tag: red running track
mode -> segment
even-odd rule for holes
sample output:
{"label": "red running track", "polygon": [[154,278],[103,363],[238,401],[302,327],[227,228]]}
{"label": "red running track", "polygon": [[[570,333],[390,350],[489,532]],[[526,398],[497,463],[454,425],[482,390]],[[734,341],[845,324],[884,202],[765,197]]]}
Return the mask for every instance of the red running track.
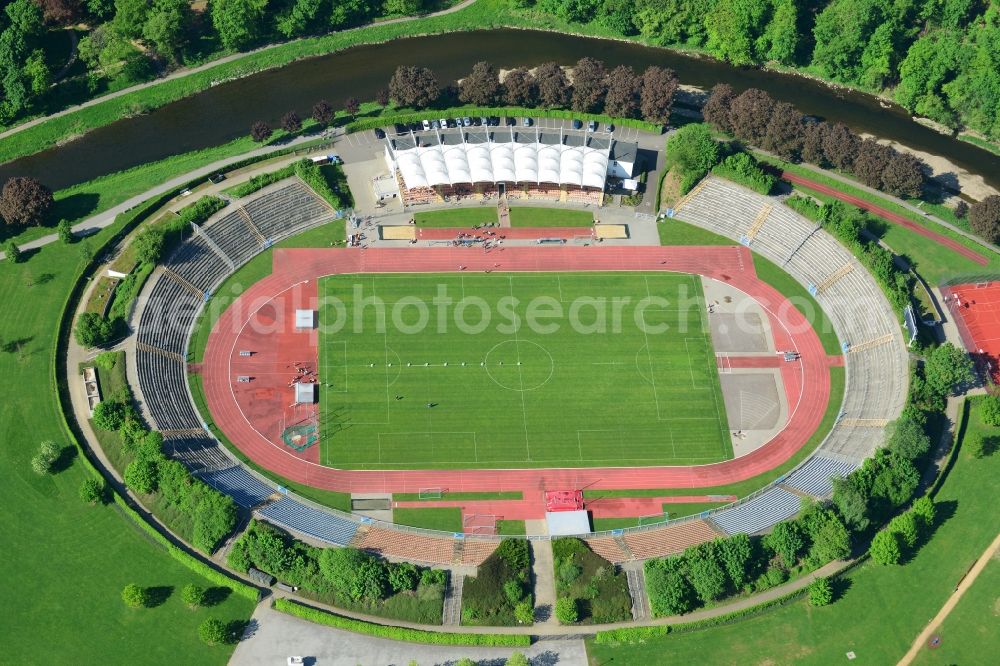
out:
{"label": "red running track", "polygon": [[[447,487],[451,492],[521,490],[525,498],[542,498],[543,490],[657,488],[695,488],[716,486],[745,480],[779,466],[800,449],[819,426],[831,395],[828,358],[817,335],[803,315],[781,294],[755,276],[750,251],[743,247],[530,247],[511,247],[498,254],[463,248],[393,249],[277,249],[273,256],[274,272],[249,288],[223,313],[209,337],[202,369],[207,406],[228,438],[254,462],[293,481],[325,489],[346,492],[414,492],[423,487]],[[743,457],[708,465],[625,468],[487,469],[447,470],[342,470],[322,466],[261,435],[247,419],[234,395],[235,375],[230,366],[239,359],[239,333],[253,314],[282,292],[315,291],[311,283],[321,276],[345,273],[424,272],[454,272],[459,264],[471,271],[666,271],[698,274],[727,283],[753,297],[772,317],[772,330],[801,355],[798,403],[783,430],[765,445]],[[314,307],[316,303],[300,300],[300,306]]]}
{"label": "red running track", "polygon": [[868,211],[888,221],[899,225],[920,235],[930,239],[941,245],[949,248],[968,259],[980,265],[985,265],[989,264],[989,259],[981,254],[944,235],[934,232],[904,216],[897,214],[864,200],[842,192],[828,186],[782,170],[781,178],[795,184],[804,186],[835,198]]}

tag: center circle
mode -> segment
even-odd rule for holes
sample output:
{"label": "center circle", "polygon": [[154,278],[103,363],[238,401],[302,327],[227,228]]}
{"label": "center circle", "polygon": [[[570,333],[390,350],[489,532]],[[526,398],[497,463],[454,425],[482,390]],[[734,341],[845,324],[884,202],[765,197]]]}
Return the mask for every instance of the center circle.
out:
{"label": "center circle", "polygon": [[554,371],[554,362],[552,356],[543,346],[529,340],[507,340],[496,345],[487,352],[484,361],[486,371],[490,378],[501,387],[514,391],[529,391],[539,388],[549,381]]}

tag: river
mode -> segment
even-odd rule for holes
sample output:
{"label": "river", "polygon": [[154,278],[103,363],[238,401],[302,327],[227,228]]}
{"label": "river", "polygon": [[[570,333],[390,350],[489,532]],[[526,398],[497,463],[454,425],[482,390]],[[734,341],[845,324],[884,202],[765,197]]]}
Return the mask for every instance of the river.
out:
{"label": "river", "polygon": [[264,120],[276,126],[280,117],[292,108],[305,118],[316,101],[325,97],[338,107],[347,98],[373,99],[377,90],[384,87],[395,68],[402,63],[430,67],[444,84],[465,75],[476,61],[486,60],[499,67],[534,66],[549,60],[568,66],[584,56],[599,57],[610,67],[628,63],[638,70],[653,64],[675,69],[682,83],[705,88],[724,81],[738,90],[757,87],[811,115],[844,122],[858,133],[865,132],[943,157],[962,168],[983,176],[987,184],[1000,188],[1000,157],[961,141],[940,134],[912,121],[901,107],[882,108],[876,98],[851,91],[836,89],[800,76],[733,67],[725,63],[632,44],[535,31],[492,30],[403,39],[384,44],[359,47],[311,59],[216,86],[188,98],[161,107],[148,114],[122,120],[90,132],[75,141],[0,166],[0,183],[12,176],[33,176],[55,190],[107,174],[189,151],[217,145],[245,135],[254,121]]}

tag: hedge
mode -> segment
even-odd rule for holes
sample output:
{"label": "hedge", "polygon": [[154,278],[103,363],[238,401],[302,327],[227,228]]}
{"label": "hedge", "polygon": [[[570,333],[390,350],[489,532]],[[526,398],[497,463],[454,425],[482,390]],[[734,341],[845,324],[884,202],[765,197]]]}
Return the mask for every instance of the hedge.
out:
{"label": "hedge", "polygon": [[495,634],[445,633],[376,624],[330,613],[285,598],[276,598],[273,603],[274,609],[309,621],[340,629],[387,639],[427,644],[489,647],[528,647],[531,643],[531,636],[523,634]]}
{"label": "hedge", "polygon": [[227,190],[228,193],[237,198],[241,198],[258,191],[267,186],[294,175],[295,173],[295,164],[291,164],[274,171],[257,175],[247,181]]}
{"label": "hedge", "polygon": [[617,118],[602,114],[581,113],[569,110],[516,107],[484,107],[465,106],[445,109],[430,108],[420,111],[384,115],[352,121],[344,127],[347,133],[383,127],[397,123],[410,124],[431,118],[473,116],[527,116],[537,118],[577,119],[582,121],[593,120],[607,124],[613,123],[619,126],[628,127],[659,134],[663,133],[663,125],[635,119]]}

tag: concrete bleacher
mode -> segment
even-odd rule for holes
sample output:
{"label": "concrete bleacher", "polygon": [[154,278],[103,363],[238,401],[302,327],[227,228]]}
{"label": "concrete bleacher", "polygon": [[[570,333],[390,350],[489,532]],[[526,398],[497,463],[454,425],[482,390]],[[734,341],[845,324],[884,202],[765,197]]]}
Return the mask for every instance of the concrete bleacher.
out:
{"label": "concrete bleacher", "polygon": [[682,552],[693,545],[714,539],[719,536],[706,521],[699,519],[667,524],[658,528],[640,531],[626,532],[623,536],[624,541],[636,559],[642,560],[650,558],[676,554]]}
{"label": "concrete bleacher", "polygon": [[461,560],[461,565],[476,566],[481,565],[498,547],[500,542],[498,539],[486,540],[466,537],[462,545]]}
{"label": "concrete bleacher", "polygon": [[251,474],[241,465],[237,464],[220,470],[209,470],[198,475],[201,480],[218,490],[232,497],[237,504],[246,508],[251,508],[262,503],[274,494],[275,490]]}
{"label": "concrete bleacher", "polygon": [[378,527],[372,527],[363,533],[354,546],[380,555],[435,564],[454,564],[457,540],[443,536],[438,537],[407,531],[400,531]]}
{"label": "concrete bleacher", "polygon": [[258,510],[258,516],[285,528],[305,534],[325,542],[342,546],[350,544],[361,524],[352,520],[305,505],[290,498],[285,497]]}
{"label": "concrete bleacher", "polygon": [[768,530],[780,521],[790,518],[799,512],[802,500],[799,496],[779,487],[773,487],[745,502],[712,514],[710,519],[729,535],[740,533],[754,534]]}
{"label": "concrete bleacher", "polygon": [[157,430],[181,430],[202,428],[202,424],[193,407],[187,389],[185,364],[153,352],[137,349],[135,354],[136,358],[136,369],[142,391],[144,402],[156,424]]}
{"label": "concrete bleacher", "polygon": [[795,470],[783,481],[782,485],[807,493],[816,497],[829,497],[832,493],[832,477],[844,477],[859,466],[855,463],[843,460],[838,460],[817,455],[811,458],[804,464]]}
{"label": "concrete bleacher", "polygon": [[165,267],[179,276],[204,293],[210,293],[212,288],[220,282],[229,273],[229,267],[205,241],[195,234],[183,243],[170,257],[164,264]]}
{"label": "concrete bleacher", "polygon": [[334,213],[325,202],[314,194],[303,183],[295,183],[267,193],[248,202],[243,206],[254,225],[268,240],[273,242],[285,237],[294,230],[298,230],[323,219],[330,219]]}
{"label": "concrete bleacher", "polygon": [[200,429],[196,429],[186,432],[174,432],[168,431],[164,433],[164,452],[187,466],[193,473],[198,474],[225,469],[232,466],[234,462],[219,443],[205,431]]}
{"label": "concrete bleacher", "polygon": [[184,355],[188,336],[203,302],[196,297],[177,282],[160,274],[150,289],[145,306],[137,330],[137,341],[175,354]]}
{"label": "concrete bleacher", "polygon": [[[676,218],[738,241],[759,221],[761,211],[770,206],[766,218],[758,226],[749,245],[752,250],[779,265],[804,286],[824,284],[831,275],[841,273],[815,296],[829,318],[842,342],[862,346],[860,352],[845,354],[846,384],[842,410],[843,416],[856,420],[891,421],[897,417],[905,403],[908,380],[908,354],[901,335],[898,318],[876,282],[845,247],[810,221],[774,200],[715,177],[709,177],[676,213]],[[819,450],[845,458],[859,464],[882,444],[884,432],[879,427],[853,428],[835,426]],[[884,338],[890,340],[884,344],[864,345]],[[846,265],[854,265],[856,270],[843,270]]]}
{"label": "concrete bleacher", "polygon": [[240,211],[233,211],[210,224],[204,226],[201,231],[211,239],[233,262],[237,266],[241,265],[261,251],[263,245],[247,225]]}

